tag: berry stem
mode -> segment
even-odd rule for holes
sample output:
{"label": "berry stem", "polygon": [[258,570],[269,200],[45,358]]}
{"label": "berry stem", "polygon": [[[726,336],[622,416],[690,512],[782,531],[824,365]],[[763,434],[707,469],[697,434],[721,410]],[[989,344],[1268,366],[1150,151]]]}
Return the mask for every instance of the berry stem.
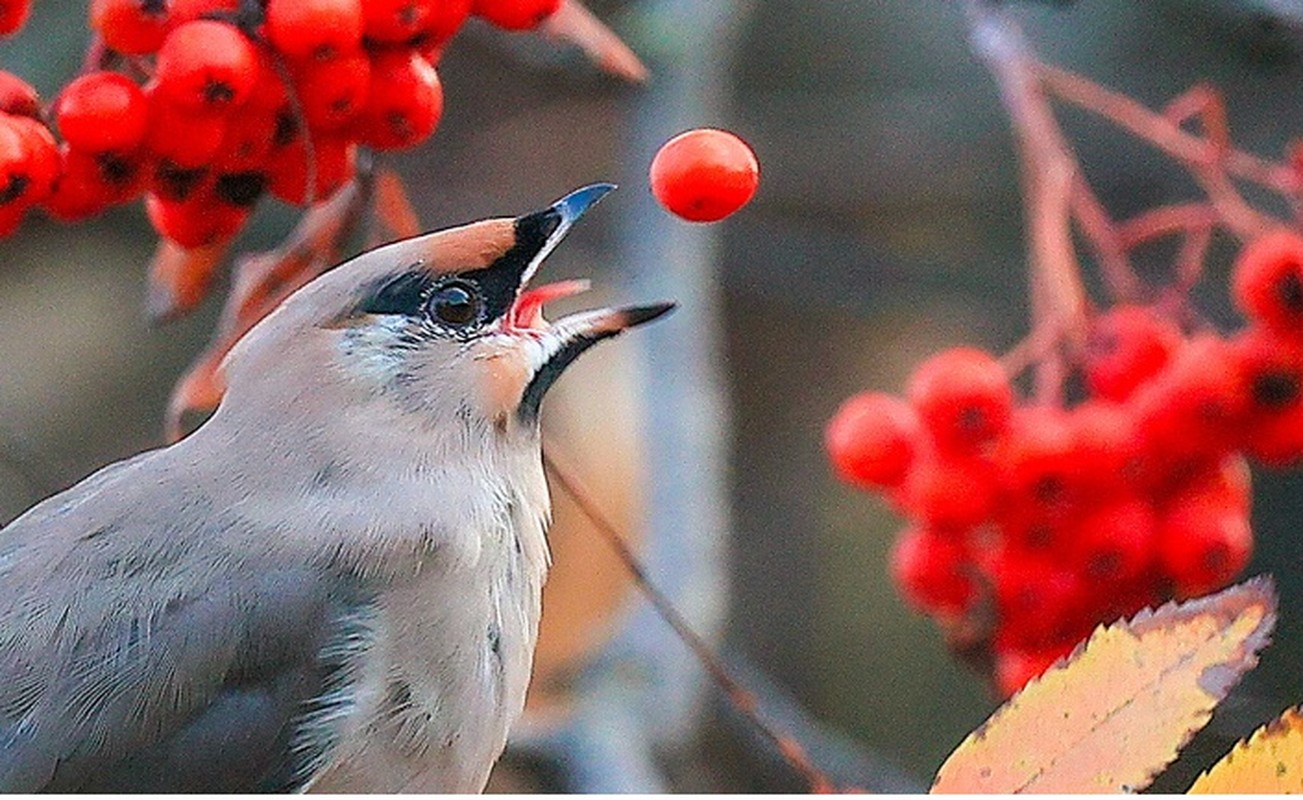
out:
{"label": "berry stem", "polygon": [[1130,262],[1126,246],[1117,223],[1113,220],[1084,177],[1078,174],[1072,189],[1072,213],[1092,249],[1113,299],[1119,302],[1135,302],[1139,297],[1142,286]]}
{"label": "berry stem", "polygon": [[1203,201],[1161,206],[1148,210],[1119,224],[1119,233],[1124,247],[1131,249],[1147,241],[1178,233],[1189,233],[1214,227],[1220,219],[1216,209],[1210,204]]}
{"label": "berry stem", "polygon": [[86,49],[79,74],[87,74],[100,71],[108,68],[114,55],[113,51],[107,48],[102,37],[96,32],[92,30]]}
{"label": "berry stem", "polygon": [[[1196,90],[1180,97],[1168,108],[1176,114],[1160,114],[1125,95],[1108,89],[1074,73],[1045,63],[1038,63],[1036,67],[1041,85],[1049,92],[1068,103],[1103,117],[1186,165],[1202,182],[1223,219],[1238,234],[1279,224],[1274,219],[1247,206],[1235,191],[1230,178],[1238,178],[1271,190],[1291,201],[1297,200],[1303,187],[1297,174],[1290,167],[1232,148],[1225,136],[1224,112],[1207,110],[1210,103],[1221,105],[1214,92]],[[1206,132],[1202,137],[1180,128],[1180,120],[1188,116],[1187,107],[1197,103],[1205,107],[1200,116]],[[1219,177],[1210,181],[1214,172]]]}
{"label": "berry stem", "polygon": [[[1080,180],[1076,159],[1057,124],[1048,99],[1036,78],[1036,63],[1019,29],[1002,13],[984,0],[970,0],[968,5],[973,45],[995,76],[1015,131],[1021,157],[1023,192],[1030,253],[1033,331],[1049,326],[1061,329],[1074,344],[1083,339],[1088,302],[1072,237],[1071,214],[1074,185]],[[1057,403],[1065,370],[1057,349],[1047,354],[1038,366],[1035,394],[1044,402]]]}

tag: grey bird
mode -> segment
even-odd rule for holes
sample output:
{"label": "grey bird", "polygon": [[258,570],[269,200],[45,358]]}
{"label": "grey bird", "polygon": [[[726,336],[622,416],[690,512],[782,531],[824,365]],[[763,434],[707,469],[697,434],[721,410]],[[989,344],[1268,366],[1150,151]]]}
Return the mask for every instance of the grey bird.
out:
{"label": "grey bird", "polygon": [[583,288],[576,283],[528,289],[529,279],[579,216],[613,187],[594,184],[524,217],[487,220],[386,245],[339,266],[292,295],[235,346],[224,367],[228,391],[215,414],[185,440],[109,466],[32,508],[0,532],[0,789],[7,791],[180,792],[204,791],[469,792],[482,789],[525,700],[549,555],[545,535],[550,505],[541,462],[538,417],[544,394],[565,367],[593,344],[667,313],[672,303],[581,312],[548,325],[539,312],[542,301]]}

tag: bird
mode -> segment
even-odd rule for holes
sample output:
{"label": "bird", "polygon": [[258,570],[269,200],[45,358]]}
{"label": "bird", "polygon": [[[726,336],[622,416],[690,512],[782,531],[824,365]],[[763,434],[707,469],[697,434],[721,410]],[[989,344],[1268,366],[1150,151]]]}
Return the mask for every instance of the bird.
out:
{"label": "bird", "polygon": [[546,322],[542,304],[587,288],[580,280],[530,288],[530,279],[580,216],[614,187],[595,183],[523,216],[488,219],[391,243],[348,260],[291,295],[235,345],[222,366],[228,390],[212,417],[181,441],[111,465],[39,503],[0,531],[0,790],[26,792],[474,792],[482,789],[524,704],[540,611],[540,592],[550,560],[545,533],[551,510],[538,433],[543,396],[570,363],[595,344],[668,313],[671,302],[597,309]]}

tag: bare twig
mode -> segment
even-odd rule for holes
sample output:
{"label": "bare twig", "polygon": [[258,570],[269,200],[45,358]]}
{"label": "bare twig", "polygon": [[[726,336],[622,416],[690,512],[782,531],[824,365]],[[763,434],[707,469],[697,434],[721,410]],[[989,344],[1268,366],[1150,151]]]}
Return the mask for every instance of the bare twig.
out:
{"label": "bare twig", "polygon": [[[1050,104],[1039,83],[1036,62],[1016,25],[994,6],[982,0],[969,0],[968,6],[973,44],[996,78],[1018,142],[1022,166],[1023,195],[1027,219],[1032,292],[1033,328],[1056,326],[1073,339],[1081,337],[1088,303],[1072,238],[1070,220],[1074,183],[1080,180],[1076,160],[1055,120]],[[1054,402],[1059,396],[1064,369],[1059,352],[1052,350],[1038,366],[1036,395],[1043,401]]]}
{"label": "bare twig", "polygon": [[621,562],[658,614],[688,647],[733,706],[743,713],[782,755],[788,764],[806,780],[812,792],[827,793],[836,790],[832,780],[813,764],[801,744],[762,716],[755,696],[735,679],[727,666],[694,630],[669,599],[651,580],[613,522],[601,511],[572,469],[557,460],[557,448],[551,442],[544,442],[544,464],[555,480],[613,549]]}
{"label": "bare twig", "polygon": [[1140,293],[1141,284],[1130,262],[1126,247],[1117,225],[1084,178],[1079,175],[1072,188],[1072,212],[1095,255],[1110,291],[1115,300],[1126,302],[1134,301]]}
{"label": "bare twig", "polygon": [[1193,202],[1182,204],[1167,205],[1149,210],[1119,224],[1119,233],[1124,247],[1131,249],[1145,242],[1174,234],[1215,227],[1219,221],[1219,213],[1207,202]]}
{"label": "bare twig", "polygon": [[[1209,158],[1209,149],[1215,147],[1206,138],[1187,132],[1171,119],[1118,92],[1113,91],[1069,71],[1044,63],[1037,63],[1037,68],[1042,85],[1061,99],[1103,117],[1180,161],[1190,164],[1206,162]],[[1293,168],[1229,147],[1222,160],[1229,174],[1272,190],[1284,196],[1296,196],[1300,190],[1300,181]]]}
{"label": "bare twig", "polygon": [[1184,295],[1197,284],[1201,277],[1206,256],[1212,237],[1212,226],[1193,229],[1187,234],[1175,258],[1175,267],[1176,289]]}

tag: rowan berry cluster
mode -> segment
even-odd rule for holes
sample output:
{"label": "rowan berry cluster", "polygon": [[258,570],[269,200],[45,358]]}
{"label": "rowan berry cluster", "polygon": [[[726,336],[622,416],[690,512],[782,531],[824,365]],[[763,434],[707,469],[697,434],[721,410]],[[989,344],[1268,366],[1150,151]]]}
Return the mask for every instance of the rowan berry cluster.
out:
{"label": "rowan berry cluster", "polygon": [[[444,101],[435,66],[444,48],[472,13],[504,29],[534,28],[557,9],[561,0],[92,0],[89,19],[104,48],[96,65],[119,68],[87,71],[66,86],[47,110],[32,88],[15,75],[0,72],[0,233],[12,233],[30,208],[39,207],[55,219],[78,220],[144,196],[149,218],[158,232],[186,249],[215,244],[233,238],[264,193],[296,206],[325,199],[351,178],[359,145],[385,151],[410,147],[424,141],[438,125]],[[22,26],[28,3],[10,2],[0,17],[6,34]]]}
{"label": "rowan berry cluster", "polygon": [[1233,275],[1233,297],[1250,324],[1231,335],[1185,330],[1154,307],[1117,305],[1092,319],[1076,363],[1085,396],[1073,406],[1020,403],[1002,362],[975,348],[955,348],[932,356],[912,373],[904,398],[871,391],[849,399],[828,425],[826,443],[837,473],[853,484],[885,495],[910,524],[895,542],[890,569],[898,589],[913,606],[935,617],[950,633],[992,656],[997,686],[1009,695],[1103,624],[1172,598],[1194,597],[1221,588],[1246,566],[1252,550],[1248,456],[1267,466],[1287,466],[1303,457],[1303,236],[1279,231],[1252,241],[1240,252]]}

